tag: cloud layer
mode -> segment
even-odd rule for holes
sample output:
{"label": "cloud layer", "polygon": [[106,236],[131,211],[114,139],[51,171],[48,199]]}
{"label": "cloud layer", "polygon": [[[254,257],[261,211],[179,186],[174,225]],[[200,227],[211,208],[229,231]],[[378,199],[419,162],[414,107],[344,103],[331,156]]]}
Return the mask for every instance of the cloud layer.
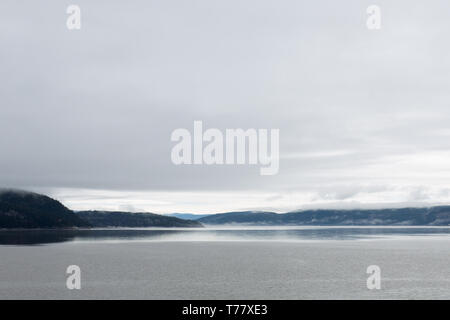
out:
{"label": "cloud layer", "polygon": [[[339,203],[447,202],[450,174],[450,89],[449,1],[378,1],[382,14],[382,29],[370,32],[366,27],[366,9],[371,3],[352,0],[211,1],[78,1],[82,14],[82,28],[78,31],[67,31],[65,9],[70,3],[3,0],[0,5],[0,179],[2,186],[46,190],[55,195],[65,194],[67,202],[77,207],[117,207],[117,192],[136,198],[122,204],[151,211],[218,211],[236,208],[291,208],[316,204]],[[280,128],[280,171],[275,177],[260,176],[256,166],[174,166],[170,159],[172,131],[178,128],[192,129],[193,120],[201,120],[207,128]],[[94,203],[85,198],[85,190],[114,194],[113,200]]]}

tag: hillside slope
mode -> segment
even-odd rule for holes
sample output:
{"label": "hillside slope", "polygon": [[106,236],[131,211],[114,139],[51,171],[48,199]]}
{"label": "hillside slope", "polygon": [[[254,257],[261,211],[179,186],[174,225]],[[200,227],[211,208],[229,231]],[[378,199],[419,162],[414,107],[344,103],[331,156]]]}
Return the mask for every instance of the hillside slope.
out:
{"label": "hillside slope", "polygon": [[98,211],[80,211],[75,214],[82,219],[88,221],[93,227],[202,227],[202,224],[197,221],[179,219],[179,218],[149,213],[138,213],[120,212]]}
{"label": "hillside slope", "polygon": [[14,190],[0,190],[0,228],[59,228],[82,227],[90,227],[89,223],[81,219],[59,202],[46,196],[30,192]]}
{"label": "hillside slope", "polygon": [[320,225],[329,226],[333,225],[337,226],[360,225],[393,225],[416,226],[446,226],[450,225],[450,206],[435,206],[437,207],[421,208],[381,209],[373,210],[308,210],[279,214],[272,212],[231,212],[211,215],[198,219],[201,223],[212,225],[235,224],[258,225]]}

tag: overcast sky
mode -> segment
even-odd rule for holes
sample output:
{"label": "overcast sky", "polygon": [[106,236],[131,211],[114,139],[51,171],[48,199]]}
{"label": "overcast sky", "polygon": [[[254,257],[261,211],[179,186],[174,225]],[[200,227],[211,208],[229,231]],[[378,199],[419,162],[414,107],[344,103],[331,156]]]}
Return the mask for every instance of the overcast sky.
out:
{"label": "overcast sky", "polygon": [[[446,0],[416,1],[302,0],[86,1],[33,1],[1,0],[0,6],[0,186],[28,189],[46,193],[57,198],[73,209],[100,209],[163,212],[192,212],[205,213],[247,209],[266,209],[282,211],[308,207],[338,207],[420,205],[450,202],[450,2]],[[193,129],[193,120],[202,120],[204,128],[280,128],[280,167],[277,176],[260,176],[258,166],[175,166],[171,161],[171,132],[178,128]],[[69,31],[66,27],[66,7],[74,3],[81,7],[81,30]],[[381,30],[368,30],[366,8],[372,4],[380,5],[381,13]]]}

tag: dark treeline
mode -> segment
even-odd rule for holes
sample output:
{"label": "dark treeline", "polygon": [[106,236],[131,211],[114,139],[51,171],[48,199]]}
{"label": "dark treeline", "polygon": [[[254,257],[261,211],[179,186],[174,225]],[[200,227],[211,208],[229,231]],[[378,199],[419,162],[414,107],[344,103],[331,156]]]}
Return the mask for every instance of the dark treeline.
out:
{"label": "dark treeline", "polygon": [[0,228],[12,229],[15,228],[65,228],[106,227],[200,227],[203,225],[198,222],[149,213],[107,212],[92,211],[78,212],[74,212],[63,205],[59,202],[46,196],[35,193],[17,190],[0,190]]}
{"label": "dark treeline", "polygon": [[388,209],[366,210],[310,210],[290,212],[283,214],[279,214],[272,212],[233,212],[210,215],[196,220],[206,224],[214,225],[231,224],[264,225],[310,225],[337,226],[342,225],[346,226],[351,225],[388,225],[421,226],[446,226],[450,225],[450,206],[437,206],[426,208],[410,208]]}

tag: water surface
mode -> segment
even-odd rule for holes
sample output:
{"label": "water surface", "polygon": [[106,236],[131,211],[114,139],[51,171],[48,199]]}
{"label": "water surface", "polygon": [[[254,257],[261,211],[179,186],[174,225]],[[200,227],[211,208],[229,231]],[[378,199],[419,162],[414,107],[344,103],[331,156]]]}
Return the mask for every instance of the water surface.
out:
{"label": "water surface", "polygon": [[[250,228],[154,229],[34,230],[0,231],[0,299],[450,299],[450,228],[392,227],[256,227]],[[80,266],[82,273],[82,290],[68,290],[66,286],[66,267],[74,264]],[[369,265],[377,265],[382,269],[382,290],[368,290],[366,284],[367,277],[366,270]]]}
{"label": "water surface", "polygon": [[288,241],[358,240],[385,239],[413,237],[441,237],[445,239],[450,237],[450,227],[328,227],[313,227],[309,226],[299,227],[278,227],[219,227],[197,228],[108,228],[53,230],[0,230],[0,245],[36,245],[63,242],[105,242],[170,241]]}

